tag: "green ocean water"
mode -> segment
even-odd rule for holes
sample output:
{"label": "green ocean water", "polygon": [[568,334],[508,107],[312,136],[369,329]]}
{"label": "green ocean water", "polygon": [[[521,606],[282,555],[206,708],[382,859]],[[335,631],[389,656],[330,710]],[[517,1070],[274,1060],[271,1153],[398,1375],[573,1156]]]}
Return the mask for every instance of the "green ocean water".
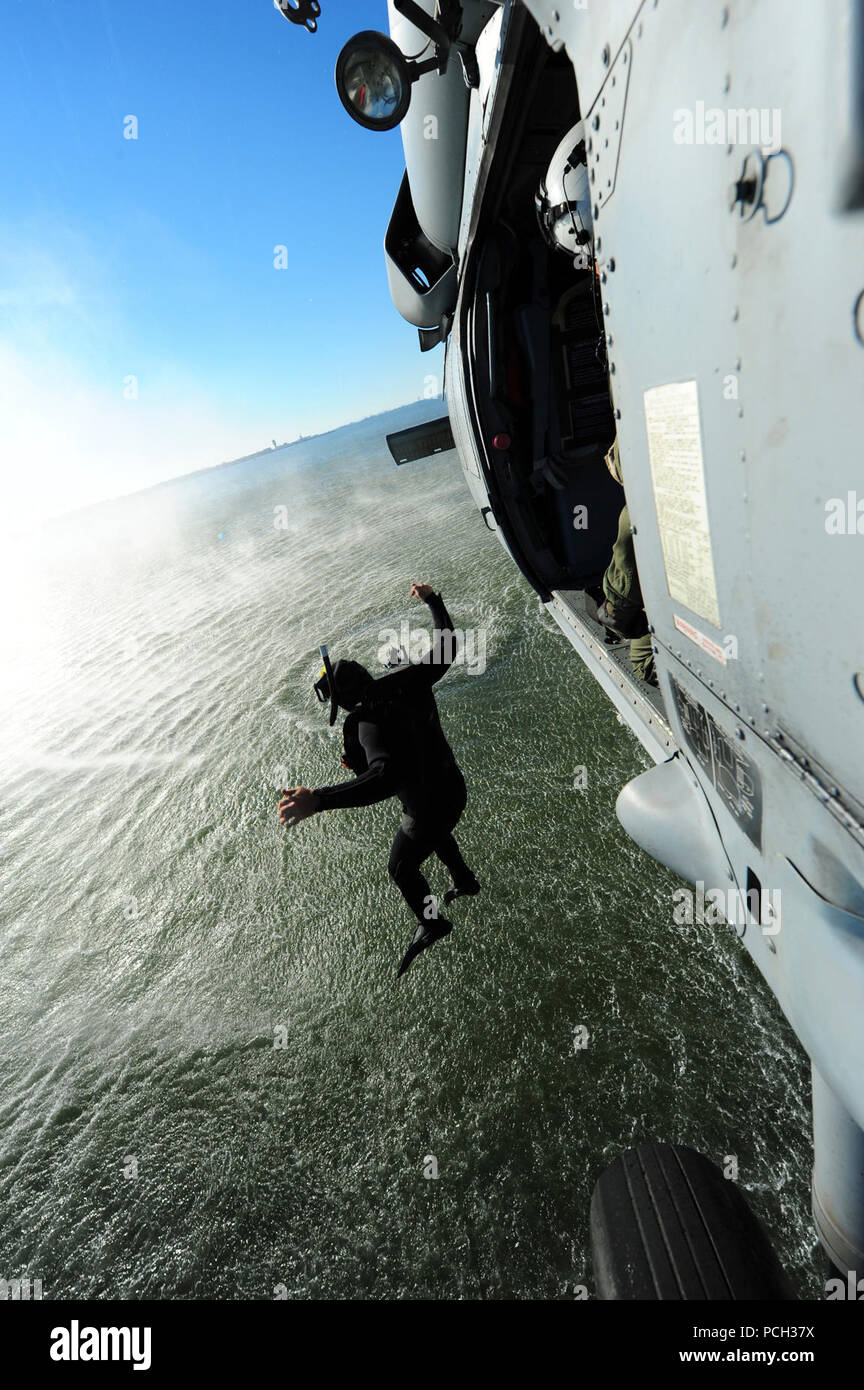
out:
{"label": "green ocean water", "polygon": [[[728,929],[672,926],[674,879],[629,841],[613,816],[616,793],[648,760],[471,505],[454,455],[395,469],[383,445],[384,432],[441,412],[434,402],[350,427],[246,464],[195,476],[54,523],[16,560],[0,630],[4,674],[0,728],[0,1019],[0,1277],[41,1279],[45,1299],[567,1299],[592,1282],[586,1222],[596,1176],[624,1148],[650,1137],[689,1143],[720,1163],[735,1155],[741,1186],[768,1227],[801,1295],[819,1296],[821,1267],[809,1218],[810,1123],[807,1062],[762,980]],[[340,781],[339,746],[312,694],[320,642],[377,670],[382,630],[429,620],[408,590],[412,579],[440,587],[457,627],[483,634],[485,671],[454,667],[437,689],[442,722],[466,776],[470,800],[457,836],[485,888],[481,898],[453,906],[454,933],[394,984],[412,923],[385,870],[399,809],[394,803],[320,816],[287,833],[275,819],[279,785]],[[447,887],[443,869],[432,860],[432,891]]]}

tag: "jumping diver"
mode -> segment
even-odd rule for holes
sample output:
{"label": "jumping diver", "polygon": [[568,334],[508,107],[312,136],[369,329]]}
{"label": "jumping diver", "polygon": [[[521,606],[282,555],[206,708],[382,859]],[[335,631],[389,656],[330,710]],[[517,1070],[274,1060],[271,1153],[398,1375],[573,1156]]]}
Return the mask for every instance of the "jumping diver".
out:
{"label": "jumping diver", "polygon": [[396,976],[404,975],[417,955],[451,932],[453,923],[439,915],[420,865],[434,852],[451,874],[452,884],[444,895],[445,906],[460,896],[474,896],[481,887],[465,862],[452,832],[467,804],[466,784],[440,724],[432,687],[452,665],[452,636],[446,658],[444,636],[455,631],[440,594],[427,584],[414,584],[410,593],[428,603],[436,623],[431,649],[421,662],[405,664],[376,679],[358,662],[340,659],[331,667],[325,648],[321,649],[326,664],[314,686],[320,702],[330,701],[329,724],[333,726],[339,708],[348,712],[343,729],[343,765],[356,774],[353,780],[314,790],[301,786],[282,790],[278,811],[280,821],[289,828],[321,811],[369,805],[398,795],[404,814],[391,848],[387,870],[419,923]]}

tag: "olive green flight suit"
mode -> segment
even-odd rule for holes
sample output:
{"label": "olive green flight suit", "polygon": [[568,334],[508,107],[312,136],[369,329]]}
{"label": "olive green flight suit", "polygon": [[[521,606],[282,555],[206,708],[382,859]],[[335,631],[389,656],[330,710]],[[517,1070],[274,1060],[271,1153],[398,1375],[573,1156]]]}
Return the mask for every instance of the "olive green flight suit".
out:
{"label": "olive green flight suit", "polygon": [[[611,560],[603,579],[603,592],[608,602],[618,615],[630,617],[643,612],[644,606],[636,564],[629,510],[626,504],[620,513],[618,531]],[[629,654],[635,674],[641,679],[656,683],[651,633],[646,633],[630,641]],[[617,437],[606,457],[607,465],[618,482],[622,482]]]}

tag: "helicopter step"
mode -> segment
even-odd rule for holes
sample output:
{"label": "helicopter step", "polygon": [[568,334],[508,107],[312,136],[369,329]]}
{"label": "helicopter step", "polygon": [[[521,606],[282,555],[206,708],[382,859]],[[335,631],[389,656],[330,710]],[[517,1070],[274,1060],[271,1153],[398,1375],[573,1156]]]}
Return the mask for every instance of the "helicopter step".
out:
{"label": "helicopter step", "polygon": [[396,464],[400,465],[454,449],[455,445],[449,415],[444,417],[386,435],[388,446]]}

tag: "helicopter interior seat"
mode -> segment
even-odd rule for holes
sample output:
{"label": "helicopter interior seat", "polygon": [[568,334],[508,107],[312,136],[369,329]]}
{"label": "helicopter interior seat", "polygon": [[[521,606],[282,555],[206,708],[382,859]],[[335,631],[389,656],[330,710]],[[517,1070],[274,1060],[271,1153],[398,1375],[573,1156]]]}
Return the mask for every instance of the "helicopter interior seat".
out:
{"label": "helicopter interior seat", "polygon": [[556,405],[552,391],[552,378],[549,345],[549,307],[535,300],[517,307],[515,314],[516,336],[528,366],[530,410],[530,470],[525,481],[525,500],[542,514],[543,529],[552,548],[567,569],[574,562],[574,537],[572,525],[572,512],[567,498],[568,480],[558,469],[550,454],[549,437]]}
{"label": "helicopter interior seat", "polygon": [[539,303],[522,304],[516,311],[517,338],[524,354],[530,376],[531,424],[530,453],[531,465],[530,481],[535,492],[541,491],[543,483],[543,467],[547,457],[546,449],[547,427],[551,405],[550,398],[550,376],[548,311]]}
{"label": "helicopter interior seat", "polygon": [[[620,488],[610,476],[603,458],[615,435],[602,342],[602,325],[598,325],[591,277],[585,274],[574,284],[570,268],[551,261],[545,248],[539,245],[527,254],[529,300],[524,302],[524,282],[511,319],[528,378],[530,465],[525,481],[525,501],[541,514],[543,527],[572,588],[598,582],[607,565],[617,529],[620,506]],[[589,524],[577,526],[575,507],[585,506]]]}
{"label": "helicopter interior seat", "polygon": [[527,364],[530,378],[530,398],[532,403],[530,452],[531,464],[530,484],[535,493],[541,494],[558,481],[549,478],[546,472],[549,455],[547,439],[551,412],[555,409],[551,395],[551,375],[549,329],[550,310],[548,276],[548,257],[543,246],[532,243],[525,256],[529,299],[517,306],[515,312],[516,334]]}

